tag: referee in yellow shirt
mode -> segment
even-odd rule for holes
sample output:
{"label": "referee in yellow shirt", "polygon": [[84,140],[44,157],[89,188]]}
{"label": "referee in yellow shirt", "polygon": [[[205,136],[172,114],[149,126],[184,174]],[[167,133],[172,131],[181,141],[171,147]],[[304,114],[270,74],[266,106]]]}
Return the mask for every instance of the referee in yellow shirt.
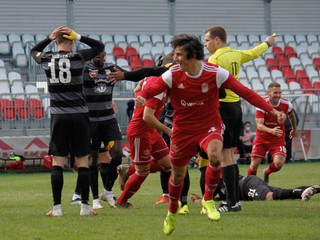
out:
{"label": "referee in yellow shirt", "polygon": [[[218,208],[219,212],[240,211],[241,209],[238,187],[239,171],[234,155],[234,149],[239,139],[241,126],[242,126],[242,110],[239,96],[229,89],[226,89],[226,96],[224,99],[220,99],[220,113],[223,121],[226,127],[223,137],[224,137],[223,148],[222,169],[223,181],[225,182],[227,194],[227,201]],[[254,48],[247,50],[239,50],[233,49],[227,46],[227,35],[225,29],[220,26],[211,26],[204,30],[205,36],[205,46],[212,55],[209,57],[208,62],[216,64],[226,69],[227,70],[238,79],[241,64],[257,58],[267,51],[269,47],[274,45],[275,41],[275,37],[280,35],[275,34],[268,36],[264,42]],[[207,166],[207,157],[200,153],[200,162],[199,166],[203,167]],[[202,175],[205,171],[201,170]]]}

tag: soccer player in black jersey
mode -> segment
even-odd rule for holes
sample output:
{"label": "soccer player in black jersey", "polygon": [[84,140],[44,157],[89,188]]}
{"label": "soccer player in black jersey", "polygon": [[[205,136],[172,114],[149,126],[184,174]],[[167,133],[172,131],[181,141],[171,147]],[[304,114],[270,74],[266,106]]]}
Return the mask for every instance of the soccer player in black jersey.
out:
{"label": "soccer player in black jersey", "polygon": [[[115,207],[115,196],[112,190],[114,183],[117,178],[117,168],[122,162],[122,137],[121,130],[115,115],[112,98],[114,85],[110,84],[108,75],[113,71],[115,67],[123,71],[123,69],[112,63],[106,62],[106,52],[102,51],[91,60],[86,62],[83,73],[84,87],[84,93],[86,97],[89,110],[90,133],[91,141],[91,145],[90,158],[91,162],[90,167],[90,183],[93,196],[93,209],[97,209],[102,208],[98,196],[98,153],[101,143],[107,148],[110,147],[111,160],[106,158],[100,158],[100,173],[104,186],[104,190],[101,195],[101,199],[108,202],[111,207]],[[81,193],[79,184],[78,183],[75,192]]]}
{"label": "soccer player in black jersey", "polygon": [[[88,109],[83,89],[83,82],[82,73],[85,61],[90,60],[104,49],[104,45],[99,41],[78,34],[73,30],[65,26],[61,26],[54,30],[49,37],[38,43],[31,49],[31,53],[36,62],[42,65],[45,71],[48,81],[48,87],[50,95],[51,133],[51,137],[49,147],[49,154],[53,155],[53,161],[51,175],[51,181],[54,205],[52,210],[46,215],[51,216],[62,216],[61,196],[63,185],[63,169],[67,156],[71,153],[75,155],[75,160],[77,165],[81,188],[81,197],[82,201],[80,215],[95,215],[88,202],[89,196],[89,179],[88,158],[90,138],[89,133],[89,126]],[[79,40],[92,48],[73,52],[74,40]],[[58,52],[46,52],[42,51],[54,40],[58,48]]]}
{"label": "soccer player in black jersey", "polygon": [[[309,201],[312,195],[320,193],[320,185],[309,186],[305,186],[297,187],[293,189],[285,189],[277,187],[270,186],[257,176],[253,175],[245,176],[239,175],[239,184],[238,184],[240,200],[244,201],[267,200],[265,201],[276,200],[295,199],[299,199],[303,201]],[[225,201],[226,199],[226,190],[225,185],[222,179],[221,179],[216,190],[213,195],[215,196],[218,195],[220,200]],[[196,194],[191,194],[191,200],[195,203],[201,203],[201,197]]]}

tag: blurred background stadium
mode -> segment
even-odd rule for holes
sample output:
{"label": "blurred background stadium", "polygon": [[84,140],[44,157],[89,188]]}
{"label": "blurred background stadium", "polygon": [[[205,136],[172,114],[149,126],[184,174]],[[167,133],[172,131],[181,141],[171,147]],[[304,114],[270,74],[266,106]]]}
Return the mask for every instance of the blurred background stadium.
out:
{"label": "blurred background stadium", "polygon": [[[0,107],[1,114],[0,125],[0,157],[5,157],[13,150],[29,156],[35,156],[45,151],[49,133],[50,118],[49,111],[50,106],[45,75],[41,67],[30,58],[30,50],[34,44],[47,36],[52,30],[61,25],[67,25],[81,34],[100,39],[106,45],[107,61],[113,62],[129,71],[153,65],[159,55],[169,53],[171,49],[169,42],[174,34],[185,32],[197,35],[203,40],[203,29],[211,25],[223,25],[228,33],[228,46],[240,49],[246,49],[257,45],[273,32],[281,34],[275,46],[260,58],[243,65],[239,80],[245,85],[264,96],[267,85],[274,80],[282,85],[284,97],[290,99],[300,118],[299,128],[300,134],[294,145],[297,159],[312,158],[320,158],[320,150],[318,146],[320,138],[319,130],[320,56],[320,35],[319,31],[320,15],[320,0],[314,0],[240,0],[227,0],[223,1],[211,0],[129,0],[115,1],[93,0],[57,0],[53,1],[41,0],[26,1],[22,0],[0,0]],[[114,90],[114,97],[119,108],[118,119],[124,135],[128,122],[126,111],[126,103],[133,95],[134,83],[124,81],[117,84]],[[243,101],[244,120],[254,122],[254,108]],[[77,43],[77,49],[86,48],[83,44]],[[48,49],[55,50],[54,43]]]}

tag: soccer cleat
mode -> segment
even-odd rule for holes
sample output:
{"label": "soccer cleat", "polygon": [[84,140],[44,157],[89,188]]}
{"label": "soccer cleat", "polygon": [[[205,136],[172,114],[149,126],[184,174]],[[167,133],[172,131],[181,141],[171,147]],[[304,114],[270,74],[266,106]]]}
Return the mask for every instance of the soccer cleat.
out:
{"label": "soccer cleat", "polygon": [[178,214],[183,215],[191,214],[189,212],[188,206],[187,205],[183,205],[185,206],[182,206],[178,212]]}
{"label": "soccer cleat", "polygon": [[81,202],[81,196],[77,194],[73,194],[72,200],[71,200],[70,204],[73,205],[78,205],[79,204],[80,206]]}
{"label": "soccer cleat", "polygon": [[269,176],[270,175],[266,174],[266,170],[268,169],[264,169],[263,172],[264,177],[264,181],[267,185],[269,182]]}
{"label": "soccer cleat", "polygon": [[215,204],[213,200],[209,200],[205,201],[203,198],[202,203],[202,205],[205,210],[207,211],[207,215],[209,219],[209,220],[214,221],[219,221],[220,217],[220,213],[217,210],[215,206]]}
{"label": "soccer cleat", "polygon": [[232,206],[227,205],[223,205],[219,207],[218,206],[218,211],[221,212],[237,212],[241,210],[241,207],[238,203]]}
{"label": "soccer cleat", "polygon": [[54,206],[53,206],[52,210],[47,213],[46,215],[52,217],[50,216],[54,217],[63,216],[62,208],[61,204],[59,204]]}
{"label": "soccer cleat", "polygon": [[92,209],[102,209],[103,207],[101,204],[99,199],[95,199],[93,200]]}
{"label": "soccer cleat", "polygon": [[128,170],[129,166],[128,164],[122,164],[117,167],[117,172],[119,177],[119,181],[120,189],[123,190],[126,183],[129,177],[127,175]]}
{"label": "soccer cleat", "polygon": [[111,191],[103,191],[105,192],[101,193],[100,198],[101,200],[106,201],[109,205],[110,207],[115,208],[116,200],[114,193]]}
{"label": "soccer cleat", "polygon": [[166,235],[169,235],[174,231],[176,222],[176,214],[175,214],[168,212],[168,213],[164,221],[164,223],[163,230]]}
{"label": "soccer cleat", "polygon": [[121,208],[126,209],[132,209],[136,208],[134,205],[128,202],[127,203],[121,204],[116,203],[115,206],[116,208],[120,208],[121,210]]}
{"label": "soccer cleat", "polygon": [[207,211],[203,206],[200,211],[200,214],[207,215]]}
{"label": "soccer cleat", "polygon": [[167,203],[171,200],[170,199],[168,195],[163,195],[157,200],[156,204]]}
{"label": "soccer cleat", "polygon": [[315,188],[311,187],[309,187],[305,189],[301,195],[301,200],[304,201],[309,201],[312,195],[314,195],[316,191]]}
{"label": "soccer cleat", "polygon": [[80,215],[82,216],[97,215],[97,212],[93,210],[92,209],[90,205],[86,204],[81,204]]}

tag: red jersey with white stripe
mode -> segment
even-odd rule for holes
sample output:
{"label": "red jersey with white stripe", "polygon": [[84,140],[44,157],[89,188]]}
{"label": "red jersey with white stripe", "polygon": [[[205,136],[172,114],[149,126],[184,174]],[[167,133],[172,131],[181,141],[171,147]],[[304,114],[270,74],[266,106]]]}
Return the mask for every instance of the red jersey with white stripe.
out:
{"label": "red jersey with white stripe", "polygon": [[[148,138],[152,137],[153,133],[157,130],[152,127],[146,123],[143,119],[144,107],[138,107],[140,108],[135,108],[133,114],[132,118],[128,126],[126,133],[128,136],[132,136],[144,138]],[[156,118],[159,118],[163,109],[164,105],[166,101],[166,91],[163,92],[147,100],[146,104],[145,106],[156,110],[154,114]],[[143,90],[146,83],[150,81],[152,82],[155,77],[148,77],[139,83],[141,87],[142,91]],[[140,90],[137,94],[138,97],[141,93],[141,91]]]}
{"label": "red jersey with white stripe", "polygon": [[147,99],[169,88],[171,89],[170,92],[171,104],[174,110],[173,123],[173,129],[175,130],[179,129],[185,132],[191,132],[204,130],[208,128],[208,124],[222,122],[219,111],[219,99],[218,88],[221,86],[225,88],[230,89],[239,95],[243,97],[256,106],[258,104],[267,111],[271,111],[273,108],[254,92],[250,90],[237,81],[228,71],[216,65],[208,63],[202,62],[202,67],[198,74],[194,76],[191,76],[181,70],[178,64],[173,66],[159,78],[147,83],[141,94],[141,96]]}
{"label": "red jersey with white stripe", "polygon": [[[277,118],[269,113],[268,113],[261,109],[257,108],[256,111],[255,118],[263,118],[264,120],[264,125],[269,128],[274,128],[278,126],[280,127],[283,132],[283,134],[281,137],[277,137],[269,133],[263,132],[257,129],[256,141],[267,142],[272,142],[283,143],[285,140],[285,124],[280,124],[277,122]],[[280,99],[277,105],[272,105],[270,102],[269,97],[266,97],[265,99],[267,103],[268,103],[277,110],[286,114],[291,114],[293,110],[293,108],[292,104],[288,100],[281,98]]]}

